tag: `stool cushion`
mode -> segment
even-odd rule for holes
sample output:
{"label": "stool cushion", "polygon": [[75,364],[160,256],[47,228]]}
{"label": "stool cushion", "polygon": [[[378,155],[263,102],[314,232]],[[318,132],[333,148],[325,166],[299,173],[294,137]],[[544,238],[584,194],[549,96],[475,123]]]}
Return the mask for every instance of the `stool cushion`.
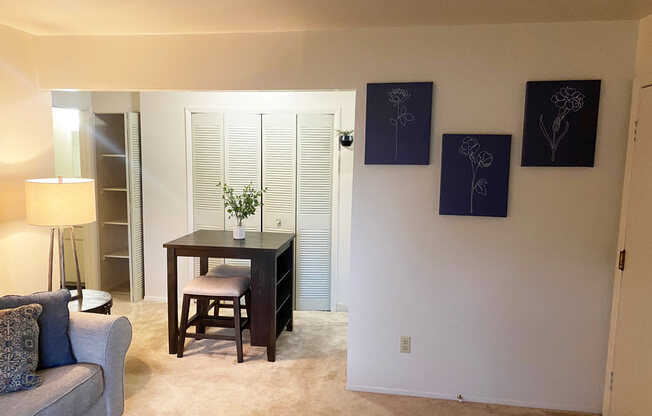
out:
{"label": "stool cushion", "polygon": [[183,295],[215,296],[213,297],[241,297],[250,286],[250,278],[246,277],[228,277],[206,276],[199,276],[188,283],[183,290]]}
{"label": "stool cushion", "polygon": [[251,270],[250,266],[237,266],[225,264],[221,264],[211,269],[206,275],[208,276],[227,277],[251,277]]}

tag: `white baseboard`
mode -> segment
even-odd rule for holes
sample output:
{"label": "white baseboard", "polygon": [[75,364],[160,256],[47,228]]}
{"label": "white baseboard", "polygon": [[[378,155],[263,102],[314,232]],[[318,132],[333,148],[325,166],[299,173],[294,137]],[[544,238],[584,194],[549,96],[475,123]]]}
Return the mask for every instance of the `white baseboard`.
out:
{"label": "white baseboard", "polygon": [[161,302],[166,303],[167,301],[167,297],[148,296],[144,296],[144,301],[157,302]]}
{"label": "white baseboard", "polygon": [[[506,399],[498,399],[470,396],[463,396],[464,402],[469,402],[493,404],[513,406],[541,409],[579,412],[597,414],[601,413],[601,406],[593,408],[569,406],[550,403],[544,403],[524,402],[516,400]],[[420,397],[449,400],[457,400],[457,394],[450,394],[400,389],[354,385],[346,384],[346,390],[374,393]]]}
{"label": "white baseboard", "polygon": [[342,303],[336,303],[335,311],[338,312],[348,312],[349,306],[348,304]]}

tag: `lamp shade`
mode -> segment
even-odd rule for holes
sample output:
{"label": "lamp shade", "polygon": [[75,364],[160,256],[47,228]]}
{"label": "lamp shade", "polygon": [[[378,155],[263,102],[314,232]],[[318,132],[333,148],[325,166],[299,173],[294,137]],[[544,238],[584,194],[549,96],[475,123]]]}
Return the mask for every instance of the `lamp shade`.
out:
{"label": "lamp shade", "polygon": [[26,218],[28,224],[40,226],[59,227],[86,224],[96,221],[95,188],[95,183],[93,179],[70,178],[50,178],[42,179],[27,180],[25,188],[26,200]]}

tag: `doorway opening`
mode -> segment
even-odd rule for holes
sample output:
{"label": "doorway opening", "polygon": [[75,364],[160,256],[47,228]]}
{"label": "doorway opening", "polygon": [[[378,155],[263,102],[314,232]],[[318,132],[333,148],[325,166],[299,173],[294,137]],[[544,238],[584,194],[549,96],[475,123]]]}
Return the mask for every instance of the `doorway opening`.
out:
{"label": "doorway opening", "polygon": [[[80,166],[86,163],[90,169],[79,174],[97,180],[98,222],[91,226],[96,232],[94,268],[85,284],[117,294],[129,294],[131,300],[166,300],[166,259],[162,244],[178,236],[200,229],[230,229],[232,222],[225,213],[217,182],[228,183],[236,188],[251,183],[258,188],[267,188],[262,209],[245,223],[248,229],[266,232],[294,232],[297,236],[295,309],[348,311],[349,255],[353,158],[355,145],[341,146],[336,130],[353,130],[355,115],[355,91],[165,92],[82,92],[62,91],[53,93],[53,107],[72,109],[87,115],[89,134],[79,139],[80,147],[86,143],[90,151],[80,155]],[[196,262],[179,260],[179,283],[181,287],[196,275]],[[231,260],[211,259],[213,264]]]}

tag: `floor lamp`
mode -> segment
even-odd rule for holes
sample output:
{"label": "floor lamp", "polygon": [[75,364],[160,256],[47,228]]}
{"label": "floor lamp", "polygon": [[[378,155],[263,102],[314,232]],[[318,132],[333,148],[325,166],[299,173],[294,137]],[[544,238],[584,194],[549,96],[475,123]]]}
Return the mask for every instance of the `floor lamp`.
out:
{"label": "floor lamp", "polygon": [[50,227],[50,245],[48,283],[48,290],[52,291],[53,283],[53,265],[55,230],[57,234],[61,287],[65,287],[64,233],[69,230],[77,275],[76,280],[77,293],[71,300],[81,300],[83,296],[82,292],[80,271],[73,230],[73,226],[91,223],[96,221],[95,182],[91,179],[57,177],[57,178],[27,180],[25,188],[26,202],[26,215],[27,223],[32,225]]}

